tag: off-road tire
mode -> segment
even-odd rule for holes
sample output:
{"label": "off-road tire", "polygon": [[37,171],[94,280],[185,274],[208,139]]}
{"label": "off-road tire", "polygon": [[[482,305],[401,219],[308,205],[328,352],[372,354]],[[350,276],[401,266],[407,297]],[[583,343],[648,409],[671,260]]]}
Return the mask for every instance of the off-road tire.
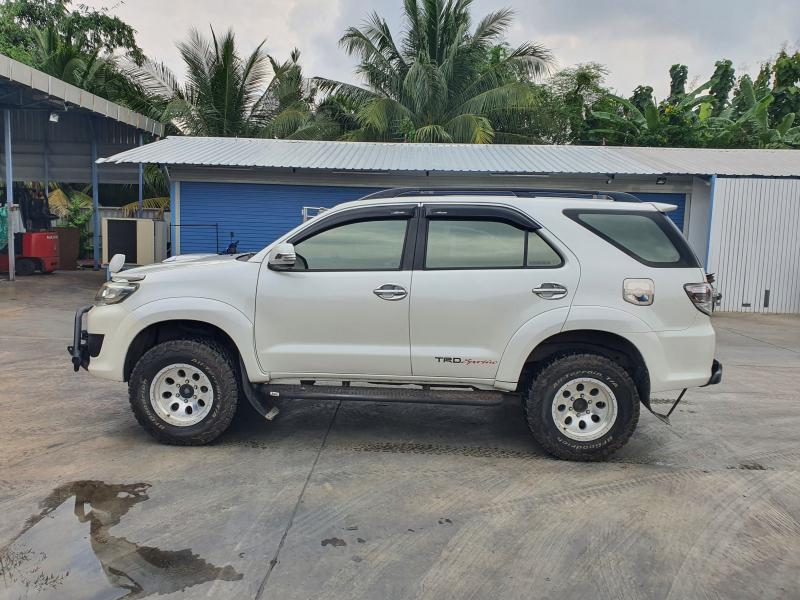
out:
{"label": "off-road tire", "polygon": [[[145,352],[135,365],[129,380],[129,400],[136,419],[143,428],[161,443],[176,445],[202,445],[213,441],[228,429],[236,413],[239,393],[235,360],[224,346],[211,339],[198,338],[170,340],[159,344]],[[214,394],[214,402],[207,416],[197,424],[181,427],[169,424],[157,415],[150,402],[150,385],[156,374],[164,367],[176,363],[184,363],[195,366],[208,375]]]}
{"label": "off-road tire", "polygon": [[[636,386],[630,375],[622,366],[601,355],[583,353],[563,356],[555,359],[544,366],[534,374],[523,393],[523,409],[528,426],[535,440],[549,453],[561,459],[577,461],[604,461],[618,449],[625,445],[637,426],[640,412],[640,402]],[[591,377],[603,382],[613,391],[617,404],[617,414],[614,424],[607,433],[598,439],[586,442],[572,439],[564,435],[553,420],[552,405],[555,393],[567,382],[580,377]]]}

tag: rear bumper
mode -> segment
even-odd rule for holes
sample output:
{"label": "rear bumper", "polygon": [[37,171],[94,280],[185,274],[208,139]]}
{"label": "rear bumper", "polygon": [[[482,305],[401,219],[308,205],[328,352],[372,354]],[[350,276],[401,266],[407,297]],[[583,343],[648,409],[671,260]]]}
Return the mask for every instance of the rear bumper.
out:
{"label": "rear bumper", "polygon": [[709,385],[714,376],[716,366],[715,361],[715,334],[708,318],[698,312],[699,317],[693,325],[686,329],[667,331],[627,334],[626,336],[639,350],[648,369],[652,393],[657,393]]}

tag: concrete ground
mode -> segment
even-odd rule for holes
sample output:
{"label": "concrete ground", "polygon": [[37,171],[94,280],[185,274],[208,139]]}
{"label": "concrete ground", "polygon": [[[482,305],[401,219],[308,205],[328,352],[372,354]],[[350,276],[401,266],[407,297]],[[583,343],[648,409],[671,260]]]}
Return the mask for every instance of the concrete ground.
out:
{"label": "concrete ground", "polygon": [[101,279],[97,273],[61,273],[0,284],[0,598],[139,598],[158,593],[170,598],[374,599],[521,598],[799,598],[800,590],[800,318],[783,316],[715,315],[723,384],[689,392],[669,428],[644,411],[632,441],[607,464],[580,464],[552,460],[531,440],[515,402],[492,408],[284,402],[274,423],[242,422],[213,446],[198,448],[161,447],[139,428],[129,410],[125,386],[73,373],[66,352],[74,308],[90,300]]}

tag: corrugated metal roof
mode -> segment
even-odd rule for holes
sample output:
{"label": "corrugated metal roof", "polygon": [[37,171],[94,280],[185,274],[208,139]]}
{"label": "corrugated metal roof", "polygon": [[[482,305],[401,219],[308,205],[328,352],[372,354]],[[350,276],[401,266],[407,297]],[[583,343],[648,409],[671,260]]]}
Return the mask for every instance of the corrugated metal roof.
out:
{"label": "corrugated metal roof", "polygon": [[81,89],[1,54],[0,55],[0,83],[4,80],[26,87],[36,92],[43,93],[47,98],[57,100],[95,113],[131,126],[148,133],[161,137],[164,133],[164,125],[156,121],[117,104]]}
{"label": "corrugated metal roof", "polygon": [[465,172],[511,174],[723,175],[748,175],[800,177],[800,150],[734,150],[536,145],[412,144],[227,138],[170,137],[157,142],[129,150],[99,161],[110,163],[154,163],[167,165],[312,169],[316,170],[389,172],[420,171],[455,173]]}

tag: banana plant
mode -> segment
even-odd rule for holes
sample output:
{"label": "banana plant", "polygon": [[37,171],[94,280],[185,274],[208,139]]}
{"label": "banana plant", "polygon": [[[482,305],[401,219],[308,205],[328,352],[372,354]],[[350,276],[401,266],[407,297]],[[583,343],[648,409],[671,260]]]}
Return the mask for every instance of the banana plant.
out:
{"label": "banana plant", "polygon": [[760,148],[789,148],[800,147],[800,126],[793,126],[796,117],[794,113],[787,114],[774,126],[770,123],[769,110],[775,99],[771,92],[767,92],[758,99],[751,81],[744,77],[740,84],[741,101],[738,107],[739,114],[735,116],[733,107],[726,108],[718,117],[710,117],[704,121],[707,139],[707,145],[715,147],[753,145]]}
{"label": "banana plant", "polygon": [[642,109],[629,100],[613,95],[607,97],[612,103],[612,110],[593,110],[590,114],[596,124],[589,132],[591,139],[612,144],[655,145],[664,145],[670,142],[670,128],[679,125],[683,126],[688,122],[699,121],[702,114],[708,114],[711,109],[711,96],[703,93],[713,85],[712,79],[691,92],[684,95],[657,105],[654,99],[647,101]]}

